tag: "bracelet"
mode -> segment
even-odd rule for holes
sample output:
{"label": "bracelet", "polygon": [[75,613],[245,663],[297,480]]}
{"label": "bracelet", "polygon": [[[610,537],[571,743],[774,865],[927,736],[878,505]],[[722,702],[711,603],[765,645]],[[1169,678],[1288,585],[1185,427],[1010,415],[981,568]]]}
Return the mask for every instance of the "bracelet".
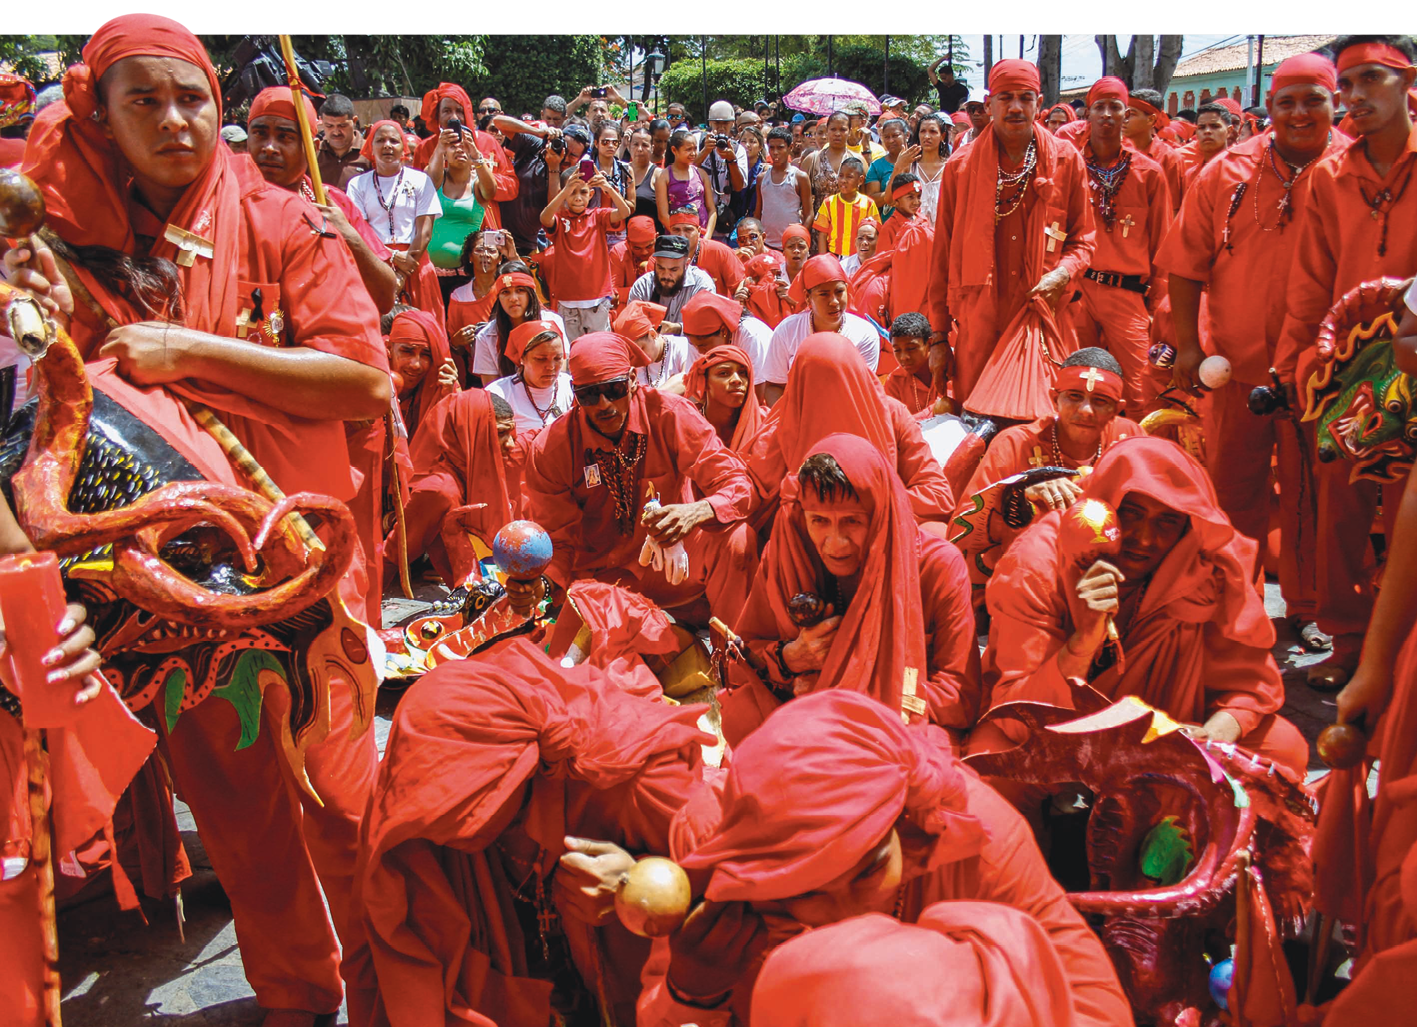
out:
{"label": "bracelet", "polygon": [[784,658],[785,646],[790,643],[786,640],[777,642],[773,649],[773,654],[781,674],[784,679],[790,681],[795,677],[795,673],[786,664]]}
{"label": "bracelet", "polygon": [[666,973],[665,981],[667,989],[674,1000],[680,1004],[706,1010],[713,1009],[723,1005],[732,993],[731,988],[719,994],[705,997],[690,996],[680,991],[672,982]]}

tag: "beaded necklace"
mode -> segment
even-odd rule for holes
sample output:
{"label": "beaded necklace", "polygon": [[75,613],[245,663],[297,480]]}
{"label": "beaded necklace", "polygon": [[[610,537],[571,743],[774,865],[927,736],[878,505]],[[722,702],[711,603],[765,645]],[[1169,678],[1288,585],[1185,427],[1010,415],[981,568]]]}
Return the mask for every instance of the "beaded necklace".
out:
{"label": "beaded necklace", "polygon": [[560,416],[562,412],[555,403],[556,389],[556,382],[551,387],[551,400],[544,412],[537,404],[531,392],[530,387],[524,378],[518,374],[518,378],[521,382],[527,399],[542,422],[543,426],[547,424],[549,420]]}
{"label": "beaded necklace", "polygon": [[1359,188],[1360,194],[1370,209],[1370,217],[1375,221],[1381,219],[1380,239],[1377,252],[1380,257],[1385,256],[1389,217],[1392,210],[1402,198],[1412,178],[1417,162],[1409,162],[1407,172],[1396,192],[1389,188],[1384,188],[1373,197],[1369,197],[1365,188],[1361,184]]}
{"label": "beaded necklace", "polygon": [[[1064,467],[1068,466],[1064,463],[1064,457],[1059,444],[1057,419],[1054,420],[1051,434],[1052,454],[1055,466]],[[1100,438],[1097,451],[1091,461],[1094,466],[1101,457],[1103,447]]]}
{"label": "beaded necklace", "polygon": [[635,502],[635,468],[648,450],[645,437],[627,430],[625,434],[630,451],[627,455],[621,451],[622,442],[609,451],[598,449],[587,452],[587,464],[605,462],[611,469],[603,478],[613,498],[617,525],[622,535],[633,535],[638,518]]}
{"label": "beaded necklace", "polygon": [[1119,160],[1110,167],[1103,167],[1092,159],[1085,160],[1085,165],[1091,180],[1089,184],[1093,195],[1093,204],[1108,233],[1112,233],[1116,217],[1115,198],[1126,179],[1131,165],[1131,153],[1124,149]]}
{"label": "beaded necklace", "polygon": [[[1006,172],[999,166],[996,177],[996,190],[994,215],[996,224],[1016,211],[1021,207],[1029,184],[1036,169],[1036,139],[1031,138],[1025,153],[1022,167],[1017,172]],[[1005,197],[1005,188],[1015,190],[1011,196]]]}
{"label": "beaded necklace", "polygon": [[[1265,233],[1278,229],[1282,234],[1284,227],[1293,219],[1292,189],[1297,183],[1300,176],[1326,152],[1327,147],[1317,155],[1301,165],[1295,165],[1278,154],[1272,138],[1267,145],[1268,166],[1282,187],[1282,195],[1276,206],[1278,216],[1275,225],[1267,227],[1262,223],[1260,213],[1258,180],[1264,174],[1264,164],[1259,168],[1255,176],[1256,186],[1253,202],[1255,224]],[[1290,174],[1287,180],[1279,166],[1280,159],[1289,168]]]}
{"label": "beaded necklace", "polygon": [[1248,186],[1247,182],[1242,181],[1235,186],[1227,212],[1222,237],[1223,246],[1227,252],[1233,252],[1233,246],[1231,242],[1232,232],[1232,220],[1241,203]]}
{"label": "beaded necklace", "polygon": [[395,236],[394,221],[394,208],[403,179],[405,169],[401,166],[392,190],[389,202],[385,204],[380,187],[380,176],[375,169],[373,183],[375,187],[376,197],[382,209],[387,213],[390,241],[394,241]]}

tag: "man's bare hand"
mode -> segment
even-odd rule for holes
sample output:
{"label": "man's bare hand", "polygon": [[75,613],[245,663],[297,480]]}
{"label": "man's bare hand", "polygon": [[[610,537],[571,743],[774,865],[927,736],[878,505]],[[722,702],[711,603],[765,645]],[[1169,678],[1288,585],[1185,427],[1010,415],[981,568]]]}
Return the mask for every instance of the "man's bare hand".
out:
{"label": "man's bare hand", "polygon": [[613,914],[615,897],[627,873],[635,864],[635,858],[615,843],[566,836],[564,842],[568,851],[561,856],[553,882],[553,892],[557,908],[592,926],[602,924]]}
{"label": "man's bare hand", "polygon": [[1038,483],[1028,487],[1024,492],[1025,498],[1034,504],[1050,511],[1066,509],[1075,503],[1082,493],[1081,489],[1072,478],[1061,477]]}
{"label": "man's bare hand", "polygon": [[644,513],[642,520],[651,536],[663,547],[670,546],[686,537],[695,527],[714,516],[712,508],[706,500],[692,503],[666,505]]}
{"label": "man's bare hand", "polygon": [[4,278],[10,284],[31,294],[50,317],[66,319],[74,312],[73,294],[58,267],[56,258],[48,246],[36,238],[31,239],[5,251],[3,259]]}
{"label": "man's bare hand", "polygon": [[1030,292],[1030,296],[1040,296],[1056,308],[1060,300],[1071,281],[1071,276],[1066,269],[1058,267],[1044,274]]}

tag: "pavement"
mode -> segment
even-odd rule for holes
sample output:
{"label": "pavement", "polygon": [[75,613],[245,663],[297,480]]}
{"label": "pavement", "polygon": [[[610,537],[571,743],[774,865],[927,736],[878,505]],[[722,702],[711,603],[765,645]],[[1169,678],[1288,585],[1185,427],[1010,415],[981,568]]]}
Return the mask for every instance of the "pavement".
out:
{"label": "pavement", "polygon": [[[108,888],[90,902],[64,911],[59,918],[60,966],[64,987],[63,1018],[72,1027],[138,1027],[157,1023],[166,1027],[258,1027],[263,1015],[244,976],[229,907],[198,836],[189,811],[179,802],[178,821],[194,872],[182,889],[185,912],[185,940],[180,939],[172,909],[146,903],[147,926],[138,912],[118,911]],[[1311,742],[1311,772],[1323,769],[1312,750],[1317,733],[1333,719],[1334,698],[1311,691],[1304,682],[1305,669],[1323,656],[1303,653],[1282,618],[1283,604],[1275,584],[1266,588],[1266,606],[1281,637],[1274,651],[1285,678],[1287,699],[1283,712]],[[385,600],[385,623],[398,623],[442,594],[422,585],[413,600]],[[382,691],[375,718],[376,741],[382,754],[398,695]],[[348,1023],[342,1011],[339,1024]]]}

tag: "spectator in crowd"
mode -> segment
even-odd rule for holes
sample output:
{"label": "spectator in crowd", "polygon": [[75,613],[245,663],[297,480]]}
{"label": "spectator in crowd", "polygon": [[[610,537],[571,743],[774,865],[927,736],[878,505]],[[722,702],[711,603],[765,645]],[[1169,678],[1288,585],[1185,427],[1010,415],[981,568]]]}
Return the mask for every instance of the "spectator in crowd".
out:
{"label": "spectator in crowd", "polygon": [[864,166],[868,167],[882,151],[873,141],[867,127],[870,117],[868,109],[863,101],[855,100],[849,102],[842,108],[848,117],[848,126],[846,148],[861,157]]}
{"label": "spectator in crowd", "polygon": [[356,125],[353,102],[346,96],[332,92],[324,100],[319,113],[319,126],[323,136],[317,151],[318,168],[323,183],[346,190],[351,179],[369,170],[372,164],[361,155],[364,140]]}
{"label": "spectator in crowd", "polygon": [[755,125],[740,127],[738,137],[746,155],[748,166],[748,172],[745,188],[734,194],[731,204],[735,217],[735,228],[742,218],[753,214],[756,209],[759,177],[767,165],[767,155],[765,151],[765,138],[760,128]]}
{"label": "spectator in crowd", "polygon": [[658,213],[655,189],[655,179],[659,171],[654,156],[654,135],[651,127],[640,125],[630,131],[628,143],[629,162],[633,192],[634,216],[654,219]]}
{"label": "spectator in crowd", "polygon": [[[502,207],[503,224],[511,232],[517,251],[523,255],[535,254],[545,248],[545,239],[540,223],[540,213],[545,207],[549,196],[560,188],[558,176],[554,190],[548,189],[551,174],[559,175],[561,167],[578,164],[589,148],[589,139],[582,128],[565,135],[558,126],[523,122],[504,114],[494,116],[493,122],[508,138],[506,149],[512,154],[518,189],[515,199]],[[547,97],[547,105],[557,101],[564,105],[558,96]],[[557,113],[548,105],[542,112],[543,116]],[[548,154],[554,161],[554,172]]]}
{"label": "spectator in crowd", "polygon": [[547,127],[559,129],[564,126],[567,116],[567,103],[564,98],[556,94],[552,94],[544,101],[540,115],[540,121]]}
{"label": "spectator in crowd", "polygon": [[518,326],[529,321],[547,321],[556,324],[564,339],[565,327],[560,315],[543,308],[536,282],[525,264],[518,261],[501,264],[496,282],[490,294],[493,298],[492,316],[477,333],[474,340],[472,370],[483,385],[515,372],[517,366],[506,356],[505,349],[512,331]]}
{"label": "spectator in crowd", "polygon": [[988,108],[981,100],[970,100],[963,105],[963,111],[968,115],[970,126],[960,142],[961,146],[974,141],[983,131],[990,122],[990,116]]}
{"label": "spectator in crowd", "polygon": [[486,97],[479,101],[477,108],[477,123],[479,130],[486,132],[491,130],[494,117],[504,112],[500,101],[493,97]]}
{"label": "spectator in crowd", "polygon": [[921,103],[915,107],[907,119],[910,133],[913,135],[918,125],[920,119],[926,115],[934,112],[934,109],[928,104]]}
{"label": "spectator in crowd", "polygon": [[676,101],[669,104],[666,112],[668,121],[672,132],[689,126],[684,105]]}
{"label": "spectator in crowd", "polygon": [[701,135],[698,163],[708,176],[713,204],[718,217],[709,228],[708,235],[726,238],[734,225],[729,224],[728,207],[734,195],[746,188],[748,172],[747,157],[744,147],[733,138],[735,119],[732,103],[720,99],[709,107],[708,130]]}
{"label": "spectator in crowd", "polygon": [[862,264],[876,255],[881,224],[875,217],[867,217],[861,221],[856,230],[854,251],[842,259],[843,271],[849,276],[859,270]]}
{"label": "spectator in crowd", "polygon": [[471,355],[476,333],[491,317],[496,300],[494,291],[498,278],[498,269],[502,263],[516,260],[516,253],[509,233],[504,230],[483,227],[469,235],[463,245],[460,260],[465,282],[453,291],[448,302],[447,330],[454,357],[462,364],[462,377],[465,382],[472,363]]}
{"label": "spectator in crowd", "polygon": [[239,125],[226,125],[220,131],[220,136],[232,152],[243,154],[247,152],[248,135],[245,129]]}
{"label": "spectator in crowd", "polygon": [[669,147],[669,143],[673,130],[668,120],[662,119],[654,119],[648,123],[652,143],[651,158],[653,163],[660,168],[665,166]]}
{"label": "spectator in crowd", "polygon": [[906,121],[897,116],[878,122],[878,128],[884,152],[869,164],[863,190],[883,211],[886,203],[888,187],[895,174],[908,170],[910,165],[919,155],[918,149],[911,153],[905,167],[897,170],[896,166],[905,150],[909,131]]}
{"label": "spectator in crowd", "polygon": [[881,218],[874,202],[859,192],[865,176],[862,159],[853,155],[843,160],[838,173],[838,189],[820,205],[813,226],[816,236],[818,252],[830,252],[842,259],[856,252],[856,231],[865,219],[874,219],[878,225]]}
{"label": "spectator in crowd", "polygon": [[969,97],[968,82],[956,78],[953,67],[947,63],[950,58],[946,55],[938,59],[927,71],[930,83],[936,90],[939,100],[939,110],[946,115],[951,115],[961,107]]}
{"label": "spectator in crowd", "polygon": [[912,142],[912,149],[919,149],[908,170],[918,178],[921,184],[921,212],[927,220],[934,221],[938,202],[943,172],[949,152],[947,137],[947,121],[940,114],[930,114],[921,119]]}
{"label": "spectator in crowd", "polygon": [[462,258],[465,241],[483,225],[488,205],[496,194],[492,159],[478,148],[472,129],[462,126],[456,130],[442,129],[427,171],[436,186],[442,214],[435,222],[429,246],[429,256],[437,274],[445,304],[454,290],[466,282]]}
{"label": "spectator in crowd", "polygon": [[801,167],[810,179],[813,201],[812,218],[815,219],[816,211],[825,200],[839,190],[838,173],[843,160],[852,155],[848,149],[849,116],[843,111],[836,111],[825,120],[825,145],[801,161]]}
{"label": "spectator in crowd", "polygon": [[[556,285],[557,306],[565,324],[565,337],[570,344],[585,333],[609,331],[613,289],[611,280],[609,232],[631,215],[633,208],[620,192],[610,186],[603,173],[597,171],[588,179],[573,170],[563,187],[542,212],[540,220],[555,248],[550,270]],[[590,208],[592,194],[597,188],[612,201],[610,207]],[[553,163],[557,155],[553,153],[548,156]]]}
{"label": "spectator in crowd", "polygon": [[672,234],[658,236],[653,253],[652,267],[637,279],[630,289],[629,299],[655,303],[666,307],[665,328],[673,334],[679,334],[682,330],[681,310],[686,302],[699,292],[715,292],[715,284],[709,274],[692,263],[688,239]]}
{"label": "spectator in crowd", "polygon": [[527,320],[511,331],[504,356],[517,367],[513,374],[496,379],[486,386],[487,392],[506,401],[514,413],[517,433],[538,432],[571,409],[573,401],[570,376],[565,370],[566,343],[560,323],[547,320]]}
{"label": "spectator in crowd", "polygon": [[673,211],[692,208],[696,211],[700,227],[710,235],[717,216],[713,204],[713,188],[708,175],[696,162],[698,154],[698,141],[694,133],[680,128],[671,137],[669,151],[669,165],[655,178],[656,210],[660,225],[667,231]]}
{"label": "spectator in crowd", "polygon": [[754,257],[765,252],[769,252],[761,223],[757,218],[748,217],[741,220],[736,229],[738,247],[734,252],[740,263],[746,263]]}
{"label": "spectator in crowd", "polygon": [[768,133],[767,149],[770,166],[759,176],[757,199],[753,215],[761,222],[766,244],[774,249],[782,249],[782,232],[791,225],[804,225],[813,207],[811,182],[808,173],[791,162],[792,134],[779,126]]}
{"label": "spectator in crowd", "polygon": [[1044,119],[1044,124],[1055,136],[1063,126],[1078,120],[1071,106],[1062,102],[1049,108]]}
{"label": "spectator in crowd", "polygon": [[[593,161],[596,170],[605,178],[609,188],[617,192],[633,206],[635,202],[635,185],[630,165],[617,158],[623,136],[623,130],[618,122],[605,118],[595,125],[593,131],[594,144]],[[592,195],[590,207],[595,208],[613,206],[603,189],[596,189]],[[623,223],[619,228],[612,230],[608,237],[612,246],[624,240]]]}
{"label": "spectator in crowd", "polygon": [[670,233],[681,236],[688,242],[691,262],[709,275],[714,283],[715,289],[720,295],[731,296],[736,290],[743,277],[743,267],[731,248],[720,242],[703,236],[692,211],[680,211],[671,216]]}

